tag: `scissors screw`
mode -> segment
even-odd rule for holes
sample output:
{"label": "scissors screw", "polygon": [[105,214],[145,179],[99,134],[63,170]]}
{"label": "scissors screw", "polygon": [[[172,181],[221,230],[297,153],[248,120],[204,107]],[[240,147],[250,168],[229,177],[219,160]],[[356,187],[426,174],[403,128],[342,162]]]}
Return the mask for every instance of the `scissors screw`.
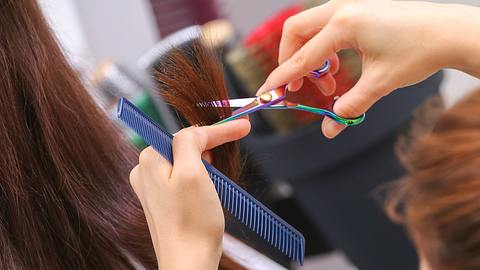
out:
{"label": "scissors screw", "polygon": [[264,94],[260,95],[260,102],[265,103],[267,103],[271,101],[272,100],[272,96],[271,94],[267,92],[268,93],[262,93]]}

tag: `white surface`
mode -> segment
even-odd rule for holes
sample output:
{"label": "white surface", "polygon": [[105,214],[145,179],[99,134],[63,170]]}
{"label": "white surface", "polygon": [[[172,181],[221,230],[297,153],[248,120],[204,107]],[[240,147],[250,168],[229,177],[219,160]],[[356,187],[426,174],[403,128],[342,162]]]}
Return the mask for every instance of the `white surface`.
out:
{"label": "white surface", "polygon": [[91,54],[97,63],[103,59],[108,59],[130,66],[134,66],[139,57],[148,49],[154,45],[159,38],[151,8],[148,0],[104,0],[100,1],[94,0],[72,0],[74,1],[91,50]]}
{"label": "white surface", "polygon": [[228,234],[224,234],[223,241],[223,253],[228,257],[247,269],[252,270],[287,270],[267,257],[248,246]]}
{"label": "white surface", "polygon": [[159,36],[151,9],[149,0],[104,0],[100,1],[92,0],[38,0],[45,15],[56,35],[66,54],[77,68],[91,67],[102,60],[107,59],[130,66],[134,66],[139,57],[159,40]]}
{"label": "white surface", "polygon": [[476,78],[463,73],[457,70],[445,70],[445,77],[440,87],[442,96],[447,106],[451,106],[465,95],[469,93],[473,90],[477,90],[480,89],[480,80]]}
{"label": "white surface", "polygon": [[65,54],[72,62],[76,66],[83,66],[84,62],[89,60],[89,45],[75,5],[73,0],[39,0],[39,4],[46,18],[63,48]]}
{"label": "white surface", "polygon": [[327,254],[310,257],[306,258],[305,263],[303,267],[299,266],[293,269],[297,270],[358,270],[350,264],[346,258],[342,253],[337,251],[338,252],[332,252]]}
{"label": "white surface", "polygon": [[273,15],[280,10],[291,5],[300,2],[293,0],[244,0],[240,1],[236,0],[216,0],[219,4],[222,14],[232,22],[238,32],[242,35],[246,34],[256,26],[262,22],[268,17]]}

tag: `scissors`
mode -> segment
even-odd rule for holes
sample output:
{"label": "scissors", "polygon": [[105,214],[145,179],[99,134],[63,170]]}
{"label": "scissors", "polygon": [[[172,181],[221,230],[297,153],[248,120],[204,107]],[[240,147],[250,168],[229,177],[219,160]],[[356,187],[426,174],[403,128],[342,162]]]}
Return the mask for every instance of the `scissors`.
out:
{"label": "scissors", "polygon": [[[326,116],[339,123],[348,126],[352,126],[357,125],[363,122],[365,118],[365,114],[355,118],[344,118],[327,109],[312,107],[288,101],[286,98],[287,91],[285,85],[264,93],[257,97],[223,100],[207,102],[207,106],[220,107],[224,107],[239,108],[232,112],[231,116],[220,121],[214,124],[219,124],[227,122],[263,109],[279,109],[283,110],[287,109],[300,110]],[[330,68],[330,63],[327,59],[324,66],[319,69],[315,70],[310,73],[314,78],[319,78],[327,73]]]}

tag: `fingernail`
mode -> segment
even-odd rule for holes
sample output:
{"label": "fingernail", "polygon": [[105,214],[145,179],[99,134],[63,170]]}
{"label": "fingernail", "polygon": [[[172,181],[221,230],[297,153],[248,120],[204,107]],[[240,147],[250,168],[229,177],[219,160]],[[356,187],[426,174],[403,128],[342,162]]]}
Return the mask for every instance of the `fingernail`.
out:
{"label": "fingernail", "polygon": [[257,91],[256,95],[258,96],[260,94],[264,92],[265,88],[265,83],[261,85]]}
{"label": "fingernail", "polygon": [[238,119],[245,119],[249,121],[250,121],[249,115],[247,114],[243,116]]}
{"label": "fingernail", "polygon": [[317,88],[323,95],[328,96],[327,93],[328,93],[322,86],[318,85],[317,84]]}
{"label": "fingernail", "polygon": [[327,138],[331,139],[337,136],[346,126],[338,123],[333,120],[329,119],[325,126],[324,133],[324,134]]}
{"label": "fingernail", "polygon": [[201,158],[207,161],[207,162],[211,163],[213,158],[212,155],[211,151],[206,151],[204,152],[203,152],[201,156],[203,157]]}

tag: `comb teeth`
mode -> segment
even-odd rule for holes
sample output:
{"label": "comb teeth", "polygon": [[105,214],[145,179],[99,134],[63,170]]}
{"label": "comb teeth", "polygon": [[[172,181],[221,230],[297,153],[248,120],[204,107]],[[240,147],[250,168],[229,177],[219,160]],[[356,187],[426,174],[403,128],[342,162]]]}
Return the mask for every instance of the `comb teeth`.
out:
{"label": "comb teeth", "polygon": [[[261,203],[206,161],[203,161],[207,171],[214,185],[224,209],[266,241],[279,250],[292,260],[298,261],[303,265],[305,245],[305,240],[303,235]],[[173,159],[171,143],[173,136],[164,130],[126,99],[122,98],[119,102],[117,112],[117,116],[139,135],[158,152],[173,164]]]}

